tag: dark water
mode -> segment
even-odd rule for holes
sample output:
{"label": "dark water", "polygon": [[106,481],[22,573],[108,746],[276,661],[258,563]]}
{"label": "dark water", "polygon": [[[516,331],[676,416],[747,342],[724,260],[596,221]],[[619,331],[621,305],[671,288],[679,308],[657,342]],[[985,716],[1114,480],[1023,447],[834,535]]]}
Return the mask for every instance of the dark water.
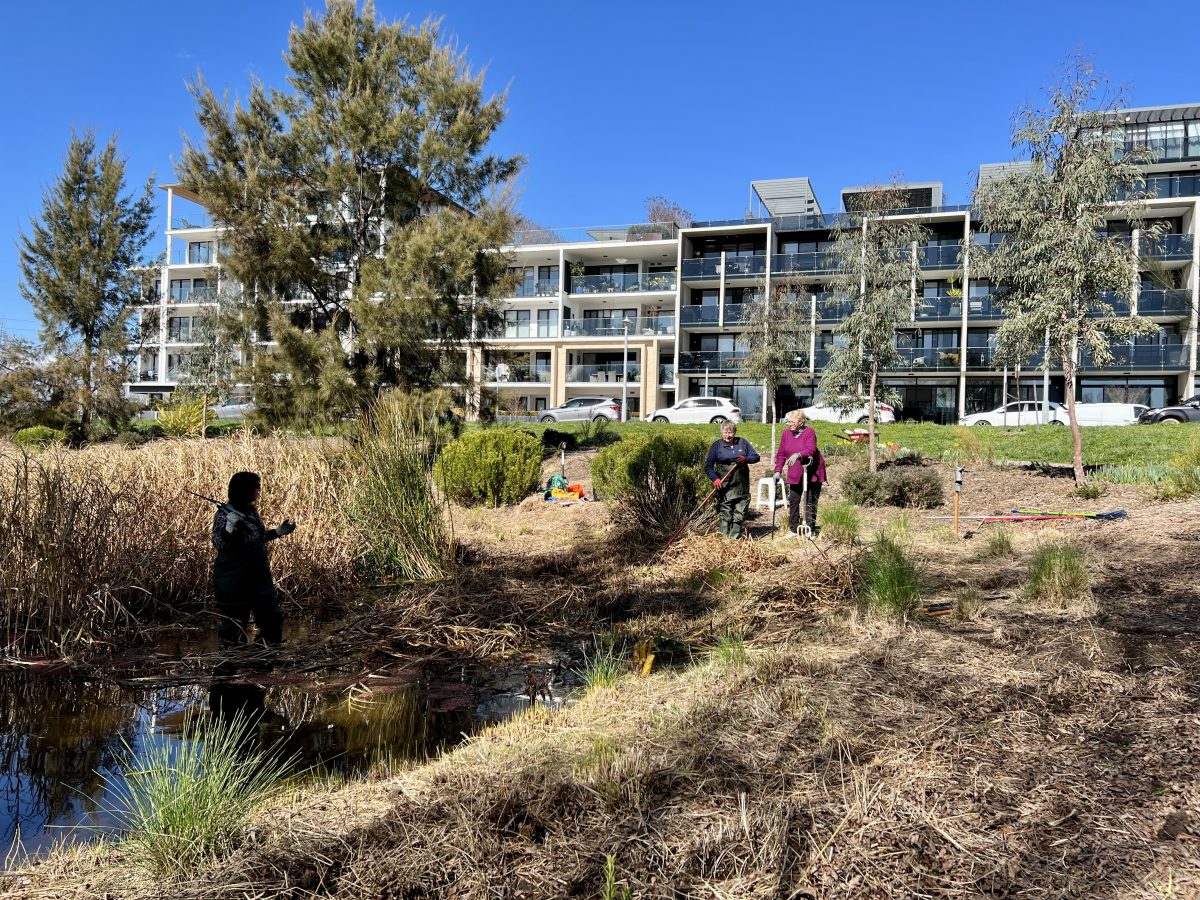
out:
{"label": "dark water", "polygon": [[116,829],[119,817],[102,772],[118,778],[126,744],[136,752],[156,743],[175,742],[195,748],[204,729],[193,726],[218,710],[252,715],[258,723],[258,741],[299,757],[301,767],[352,774],[437,755],[490,723],[501,721],[536,704],[564,704],[572,679],[568,667],[548,656],[533,663],[522,660],[497,668],[420,664],[354,684],[328,688],[279,675],[237,671],[200,683],[147,688],[132,680],[89,679],[18,668],[0,671],[0,794],[0,849],[11,849],[5,868],[40,854],[57,841],[87,841]]}

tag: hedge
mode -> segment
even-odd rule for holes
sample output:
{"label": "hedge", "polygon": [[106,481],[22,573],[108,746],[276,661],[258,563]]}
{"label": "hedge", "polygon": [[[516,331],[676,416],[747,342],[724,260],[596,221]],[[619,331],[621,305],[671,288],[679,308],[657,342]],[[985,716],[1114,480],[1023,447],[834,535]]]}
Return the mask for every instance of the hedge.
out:
{"label": "hedge", "polygon": [[528,433],[506,429],[488,429],[466,433],[446,446],[436,463],[435,481],[449,497],[465,505],[482,505],[493,507],[518,503],[539,486],[543,453],[542,442]]}

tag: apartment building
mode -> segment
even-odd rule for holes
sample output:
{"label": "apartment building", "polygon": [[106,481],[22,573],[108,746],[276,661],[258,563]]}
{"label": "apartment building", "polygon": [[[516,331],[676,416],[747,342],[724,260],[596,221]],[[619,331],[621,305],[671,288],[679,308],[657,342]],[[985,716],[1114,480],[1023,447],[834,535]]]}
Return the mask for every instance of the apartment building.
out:
{"label": "apartment building", "polygon": [[[808,305],[812,328],[809,351],[795,360],[802,384],[778,391],[779,412],[812,402],[821,373],[837,343],[836,326],[849,310],[848,301],[830,290],[830,247],[841,212],[825,213],[808,178],[751,181],[756,216],[688,224],[654,223],[520,234],[508,251],[517,286],[505,301],[504,328],[480,350],[467,349],[467,372],[497,394],[504,406],[535,413],[578,396],[627,396],[631,418],[681,399],[709,394],[731,398],[749,419],[766,417],[764,385],[740,375],[746,303],[784,283],[794,300]],[[1108,227],[1136,248],[1142,263],[1129,299],[1113,300],[1122,312],[1148,317],[1158,326],[1155,333],[1114,348],[1115,361],[1101,368],[1080,357],[1077,397],[1087,402],[1116,401],[1161,405],[1196,391],[1198,282],[1197,206],[1200,202],[1200,107],[1173,106],[1125,110],[1122,114],[1127,146],[1150,146],[1157,158],[1147,169],[1150,217],[1165,224],[1167,235],[1153,240],[1115,218]],[[1002,236],[984,233],[971,206],[946,204],[941,183],[907,184],[908,205],[893,214],[919,219],[930,238],[915,250],[918,266],[912,289],[911,324],[896,334],[905,363],[883,380],[899,394],[902,418],[946,423],[1000,403],[1005,382],[1010,395],[1042,399],[1041,354],[1034,354],[1020,373],[1002,370],[995,360],[996,330],[1003,318],[988,282],[971,271],[971,260]],[[190,220],[172,212],[182,198],[193,208],[200,200],[168,185],[168,258],[162,274],[160,343],[143,352],[142,377],[130,391],[168,393],[187,348],[191,316],[211,299],[213,246],[220,236],[202,219]],[[1049,400],[1063,401],[1062,371],[1049,371]],[[841,190],[840,207],[853,211],[862,187]],[[1013,164],[981,165],[979,178],[995,177]]]}

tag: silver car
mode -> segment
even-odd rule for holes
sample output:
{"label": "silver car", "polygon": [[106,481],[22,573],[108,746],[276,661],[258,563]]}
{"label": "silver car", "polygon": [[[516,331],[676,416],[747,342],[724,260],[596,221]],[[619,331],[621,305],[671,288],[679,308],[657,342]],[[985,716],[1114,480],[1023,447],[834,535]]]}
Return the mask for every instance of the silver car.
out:
{"label": "silver car", "polygon": [[209,407],[216,419],[229,420],[236,420],[243,419],[255,412],[257,408],[255,403],[250,398],[234,396]]}
{"label": "silver car", "polygon": [[539,413],[539,421],[544,423],[595,420],[619,421],[620,417],[620,402],[612,398],[591,396],[572,398],[560,406],[544,410]]}

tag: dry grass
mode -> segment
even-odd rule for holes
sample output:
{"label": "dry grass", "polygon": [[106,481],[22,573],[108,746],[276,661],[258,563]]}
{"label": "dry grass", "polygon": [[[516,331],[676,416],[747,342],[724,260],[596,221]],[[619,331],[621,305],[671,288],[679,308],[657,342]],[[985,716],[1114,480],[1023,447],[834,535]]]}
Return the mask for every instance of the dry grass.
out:
{"label": "dry grass", "polygon": [[328,442],[242,437],[211,441],[163,440],[133,451],[106,445],[81,451],[50,451],[31,458],[11,449],[0,449],[0,583],[6,629],[26,650],[79,649],[114,636],[114,629],[137,625],[165,608],[196,609],[207,595],[212,552],[209,534],[214,508],[186,494],[186,489],[223,500],[229,476],[240,470],[255,470],[263,476],[262,516],[270,524],[287,516],[300,524],[295,534],[273,546],[272,566],[282,595],[312,603],[346,593],[346,574],[357,551],[337,490],[337,454]]}
{"label": "dry grass", "polygon": [[[598,523],[543,506],[526,512],[532,533],[560,533],[565,520],[591,533],[592,542],[549,553],[470,530],[468,564],[457,580],[421,595],[431,643],[446,647],[454,632],[436,632],[440,620],[507,648],[586,626],[616,627],[627,643],[654,634],[705,647],[736,626],[755,647],[743,665],[658,665],[647,678],[626,678],[557,712],[537,707],[429,764],[413,767],[384,782],[311,792],[260,817],[251,841],[207,877],[169,887],[177,898],[599,896],[618,885],[636,897],[1193,897],[1200,889],[1196,836],[1200,807],[1195,706],[1200,650],[1185,637],[1161,650],[1162,635],[1197,630],[1190,551],[1199,503],[1123,524],[1075,527],[1074,538],[1104,556],[1111,578],[1094,586],[1105,614],[1123,625],[1117,632],[1018,600],[1012,559],[981,560],[974,541],[940,541],[915,517],[910,551],[934,590],[987,606],[987,614],[944,618],[919,627],[859,613],[848,603],[857,563],[810,542],[749,543],[690,537],[660,558],[628,559]],[[10,877],[4,886],[19,897],[156,897],[165,889],[130,870],[118,850],[92,849]],[[354,626],[392,637],[391,623],[420,633],[419,620],[397,609]]]}

